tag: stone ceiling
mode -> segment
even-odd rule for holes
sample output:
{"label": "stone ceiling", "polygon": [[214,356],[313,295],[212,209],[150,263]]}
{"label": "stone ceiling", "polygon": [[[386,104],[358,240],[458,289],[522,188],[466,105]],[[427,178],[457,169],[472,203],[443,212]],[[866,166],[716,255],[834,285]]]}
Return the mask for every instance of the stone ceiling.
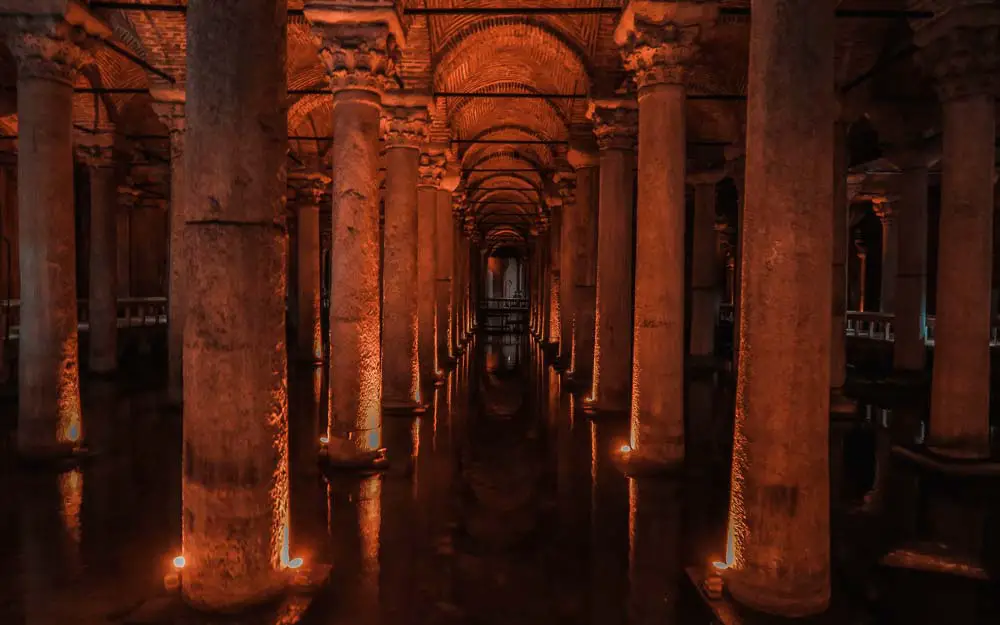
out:
{"label": "stone ceiling", "polygon": [[[519,170],[506,172],[463,173],[486,230],[511,227],[522,233],[531,223],[532,208],[515,202],[533,203],[551,192],[551,173],[563,167],[567,141],[590,137],[585,117],[587,98],[489,98],[447,94],[505,93],[604,96],[635,91],[625,74],[612,35],[624,0],[401,0],[408,40],[400,67],[404,88],[436,94],[431,139],[448,147],[461,168]],[[120,149],[136,154],[140,162],[166,167],[169,155],[165,129],[151,110],[148,88],[182,87],[185,79],[185,0],[132,0],[128,9],[107,8],[95,0],[91,9],[113,27],[117,51],[105,46],[95,51],[95,63],[78,77],[74,124],[80,132],[114,132]],[[837,19],[837,75],[840,86],[854,85],[845,93],[844,115],[886,121],[894,141],[925,134],[937,125],[937,108],[927,83],[905,50],[911,35],[907,20],[900,16]],[[744,121],[750,16],[748,0],[722,0],[720,21],[706,36],[688,92],[701,98],[688,101],[689,156],[696,167],[718,166],[724,145],[740,141]],[[305,0],[289,0],[288,61],[290,168],[302,170],[329,168],[333,109],[312,29],[302,14]],[[0,136],[16,135],[15,68],[5,45],[0,47]],[[905,10],[906,0],[841,0],[840,10]],[[586,9],[574,14],[518,14],[474,13],[475,9]],[[873,79],[861,79],[886,58],[895,59]],[[514,215],[513,219],[488,219],[489,214]],[[0,149],[12,150],[14,141],[0,141]],[[433,11],[459,10],[445,15]]]}

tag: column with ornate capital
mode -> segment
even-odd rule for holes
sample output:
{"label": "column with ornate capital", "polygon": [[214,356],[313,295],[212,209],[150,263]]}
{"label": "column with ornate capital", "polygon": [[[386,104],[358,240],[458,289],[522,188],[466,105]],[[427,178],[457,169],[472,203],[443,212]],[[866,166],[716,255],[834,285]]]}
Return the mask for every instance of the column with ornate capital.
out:
{"label": "column with ornate capital", "polygon": [[428,111],[429,97],[410,94],[395,93],[385,96],[383,119],[387,169],[386,180],[384,240],[382,349],[383,359],[383,412],[410,413],[422,409],[419,351],[418,191],[420,150],[427,140]]}
{"label": "column with ornate capital", "polygon": [[586,405],[599,412],[624,412],[628,410],[631,391],[632,311],[633,266],[632,262],[634,202],[632,169],[635,161],[636,102],[628,100],[591,101],[587,113],[593,123],[600,153],[600,168],[597,257],[595,338],[591,393]]}
{"label": "column with ornate capital", "polygon": [[314,173],[301,178],[296,194],[296,292],[296,351],[298,359],[304,362],[316,364],[323,361],[323,340],[321,326],[321,293],[320,226],[319,222],[320,204],[330,185],[330,178],[323,173]]}
{"label": "column with ornate capital", "polygon": [[598,209],[598,168],[599,160],[596,150],[585,144],[572,147],[567,156],[575,171],[574,204],[567,216],[570,222],[571,260],[571,273],[567,275],[571,281],[572,291],[571,297],[573,312],[572,360],[569,365],[574,384],[579,388],[591,383],[594,359]]}
{"label": "column with ornate capital", "polygon": [[562,215],[563,207],[561,198],[550,198],[549,203],[550,217],[548,235],[548,250],[547,266],[549,278],[549,283],[547,292],[548,304],[548,321],[546,327],[545,344],[557,349],[561,341],[561,317],[562,311],[561,286],[561,251]]}
{"label": "column with ornate capital", "polygon": [[578,232],[574,225],[574,219],[578,219],[575,198],[576,176],[569,172],[559,172],[556,179],[563,204],[560,222],[560,251],[559,256],[560,278],[560,339],[557,363],[562,370],[570,370],[572,363],[574,344],[573,331],[577,315],[573,298],[575,287],[573,264],[575,248],[578,244],[575,238]]}
{"label": "column with ornate capital", "polygon": [[437,340],[437,313],[436,277],[437,238],[436,217],[438,191],[444,174],[445,156],[442,149],[430,149],[426,145],[420,156],[417,207],[417,277],[419,337],[419,354],[421,383],[425,388],[434,383],[439,366],[436,350]]}
{"label": "column with ornate capital", "polygon": [[1000,88],[996,43],[1000,33],[1000,14],[987,3],[963,2],[915,30],[914,37],[921,61],[934,76],[943,110],[943,145],[934,362],[928,447],[943,455],[961,458],[984,458],[990,455],[990,298],[993,245],[993,180],[995,173],[996,101]]}
{"label": "column with ornate capital", "polygon": [[167,330],[168,372],[168,398],[170,402],[179,405],[183,396],[183,358],[184,326],[187,309],[185,281],[188,271],[185,265],[187,256],[184,250],[185,240],[184,236],[186,219],[185,204],[186,191],[183,161],[185,145],[185,90],[176,88],[170,89],[155,88],[150,92],[154,99],[152,105],[161,122],[167,127],[170,139],[170,190],[168,256],[168,326]]}
{"label": "column with ornate capital", "polygon": [[912,159],[902,163],[903,171],[900,177],[900,203],[902,207],[898,225],[899,252],[896,278],[897,286],[894,326],[893,368],[896,376],[908,377],[913,376],[922,377],[926,359],[926,290],[928,227],[928,172],[926,158]]}
{"label": "column with ornate capital", "polygon": [[675,464],[684,459],[685,264],[686,74],[697,53],[701,32],[713,24],[718,10],[715,3],[678,2],[657,3],[638,0],[631,2],[614,35],[626,66],[638,88],[638,195],[636,223],[635,314],[632,359],[630,462],[658,465]]}
{"label": "column with ornate capital", "polygon": [[895,313],[895,297],[898,260],[899,240],[895,214],[894,199],[887,196],[879,196],[872,199],[873,210],[880,220],[881,226],[881,265],[880,312],[885,313]]}
{"label": "column with ornate capital", "polygon": [[731,487],[729,567],[723,574],[727,589],[734,599],[759,611],[795,618],[824,612],[830,601],[829,397],[834,149],[834,1],[754,0],[750,35],[745,200],[742,227],[742,300],[738,318],[741,329]]}
{"label": "column with ornate capital", "polygon": [[53,15],[27,19],[12,25],[7,43],[18,64],[17,95],[19,146],[18,161],[18,192],[21,299],[17,444],[21,456],[45,458],[73,451],[83,441],[79,388],[72,134],[72,105],[73,83],[79,69],[90,59],[81,46],[87,42],[87,33]]}
{"label": "column with ornate capital", "polygon": [[716,186],[724,174],[720,171],[695,173],[687,178],[694,185],[694,210],[692,228],[691,293],[691,316],[689,353],[694,365],[715,365],[715,338],[722,293],[720,281],[722,270],[716,231]]}
{"label": "column with ornate capital", "polygon": [[187,12],[188,60],[184,178],[183,288],[187,310],[184,326],[183,399],[183,554],[187,561],[181,581],[183,597],[196,608],[214,611],[232,611],[276,598],[288,582],[287,561],[296,544],[289,545],[286,314],[287,235],[285,214],[287,141],[286,48],[286,1],[280,0],[238,3],[192,2]]}
{"label": "column with ornate capital", "polygon": [[452,194],[458,176],[449,175],[443,182],[436,194],[435,215],[435,233],[436,317],[437,351],[438,364],[437,377],[442,381],[445,376],[445,365],[451,365],[454,357],[453,344],[453,326],[452,322],[454,259],[454,234],[452,210]]}
{"label": "column with ornate capital", "polygon": [[403,36],[397,13],[388,4],[364,13],[371,20],[360,23],[349,4],[339,9],[320,5],[314,10],[307,5],[305,13],[322,39],[320,55],[327,69],[333,93],[334,131],[332,182],[333,207],[330,330],[330,406],[327,457],[333,462],[352,465],[377,463],[383,456],[381,438],[382,387],[379,212],[377,173],[379,165],[379,135],[382,93],[398,86],[396,63]]}
{"label": "column with ornate capital", "polygon": [[88,298],[89,334],[88,368],[95,373],[110,373],[117,367],[117,240],[117,199],[112,156],[112,137],[108,135],[93,135],[85,137],[77,146],[78,153],[87,164],[90,178],[90,273]]}

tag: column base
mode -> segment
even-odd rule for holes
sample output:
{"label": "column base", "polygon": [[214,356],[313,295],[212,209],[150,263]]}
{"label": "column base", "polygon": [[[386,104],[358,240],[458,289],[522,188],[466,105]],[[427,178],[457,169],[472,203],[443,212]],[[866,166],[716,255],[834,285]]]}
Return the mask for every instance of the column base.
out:
{"label": "column base", "polygon": [[646,455],[639,449],[626,452],[619,452],[618,461],[623,472],[630,477],[657,476],[668,476],[681,474],[684,469],[684,458],[668,458],[661,455]]}
{"label": "column base", "polygon": [[427,407],[424,403],[409,402],[399,404],[383,403],[382,410],[383,416],[406,417],[410,417],[422,415],[427,412]]}
{"label": "column base", "polygon": [[925,470],[932,472],[954,477],[977,477],[1000,478],[1000,460],[986,457],[961,457],[949,454],[943,450],[927,446],[915,446],[893,445],[892,453],[897,456],[913,463]]}
{"label": "column base", "polygon": [[629,407],[622,407],[610,406],[593,401],[586,397],[581,403],[584,413],[593,420],[611,419],[620,418],[627,418],[629,413]]}
{"label": "column base", "polygon": [[991,576],[984,566],[974,558],[968,557],[952,552],[946,545],[931,543],[917,543],[912,545],[895,549],[883,556],[879,563],[884,566],[937,574],[949,575],[984,581],[989,581]]}
{"label": "column base", "polygon": [[755,583],[749,576],[741,571],[728,570],[723,573],[724,584],[730,595],[739,604],[764,615],[772,615],[790,618],[815,617],[827,611],[830,605],[830,588],[822,585],[814,587],[807,584],[800,584],[786,592]]}
{"label": "column base", "polygon": [[829,410],[832,417],[836,420],[855,420],[857,413],[857,401],[845,395],[842,388],[838,388],[830,390],[830,401]]}
{"label": "column base", "polygon": [[70,468],[95,455],[85,444],[73,443],[57,443],[50,446],[29,448],[29,449],[18,448],[16,452],[16,460],[19,465],[26,468],[61,471]]}
{"label": "column base", "polygon": [[321,447],[319,454],[319,461],[322,468],[331,471],[379,471],[388,468],[389,462],[385,448],[381,448],[371,451],[360,451],[348,441],[340,441],[340,444],[326,444]]}

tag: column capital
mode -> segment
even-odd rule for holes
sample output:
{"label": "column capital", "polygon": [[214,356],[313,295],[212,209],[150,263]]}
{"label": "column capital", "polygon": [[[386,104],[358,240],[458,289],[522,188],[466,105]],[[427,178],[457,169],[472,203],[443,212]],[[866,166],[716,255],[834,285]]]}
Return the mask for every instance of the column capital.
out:
{"label": "column capital", "polygon": [[612,149],[627,150],[633,150],[635,146],[638,123],[637,104],[635,100],[627,99],[609,99],[605,100],[591,100],[588,104],[587,117],[594,123],[594,132],[598,146],[601,151]]}
{"label": "column capital", "polygon": [[142,195],[140,190],[129,185],[122,185],[117,188],[119,206],[126,211],[130,211],[136,207]]}
{"label": "column capital", "polygon": [[898,198],[894,196],[884,195],[872,195],[871,200],[874,213],[878,216],[883,225],[889,224],[893,221],[894,213],[894,205]]}
{"label": "column capital", "polygon": [[385,142],[385,149],[400,148],[407,148],[418,149],[427,142],[429,132],[430,116],[428,108],[431,104],[431,98],[425,95],[402,92],[389,92],[382,98],[383,109],[381,119],[382,132]]}
{"label": "column capital", "polygon": [[405,36],[396,2],[389,0],[372,0],[361,3],[354,0],[311,0],[306,3],[304,15],[311,24],[320,49],[320,56],[328,74],[332,91],[353,90],[371,91],[380,94],[400,86],[397,65],[401,48],[405,46]]}
{"label": "column capital", "polygon": [[921,63],[933,76],[939,97],[943,102],[978,95],[1000,96],[1000,14],[992,2],[964,2],[947,10],[925,24],[918,25],[914,33],[914,41],[919,49],[918,56]]}
{"label": "column capital", "polygon": [[710,185],[715,186],[728,175],[725,169],[713,170],[688,173],[686,180],[687,184],[694,186]]}
{"label": "column capital", "polygon": [[572,205],[575,204],[576,184],[576,177],[574,173],[569,171],[558,171],[554,176],[554,181],[558,187],[558,191],[564,205],[568,204]]}
{"label": "column capital", "polygon": [[74,145],[77,157],[82,162],[89,168],[104,168],[111,167],[113,163],[113,136],[109,134],[80,134],[77,138]]}
{"label": "column capital", "polygon": [[615,31],[614,38],[620,49],[625,68],[630,72],[640,90],[660,84],[684,84],[686,74],[697,52],[702,30],[716,22],[718,14],[717,2],[705,1],[667,2],[660,0],[630,0]]}
{"label": "column capital", "polygon": [[56,3],[33,0],[9,0],[4,7],[13,17],[0,18],[0,29],[6,32],[8,47],[17,61],[18,73],[21,78],[30,77],[54,81],[72,85],[79,70],[91,62],[90,48],[99,41],[113,36],[110,27],[91,13],[82,3],[75,0],[66,0]]}
{"label": "column capital", "polygon": [[170,138],[170,152],[172,161],[179,163],[183,150],[183,137],[186,129],[185,112],[186,95],[184,89],[176,87],[169,88],[153,87],[150,92],[152,98],[151,107],[158,118],[167,128]]}
{"label": "column capital", "polygon": [[863,173],[849,173],[847,177],[847,183],[846,187],[847,195],[847,201],[850,202],[854,200],[860,193],[867,177],[867,175]]}
{"label": "column capital", "polygon": [[294,189],[296,198],[296,204],[300,207],[317,207],[321,204],[323,195],[329,191],[331,179],[328,175],[318,172],[312,172],[310,173],[293,175],[289,177],[289,185]]}
{"label": "column capital", "polygon": [[419,173],[419,179],[418,186],[423,187],[440,188],[446,173],[447,167],[447,155],[437,147],[425,146],[421,151],[418,169]]}

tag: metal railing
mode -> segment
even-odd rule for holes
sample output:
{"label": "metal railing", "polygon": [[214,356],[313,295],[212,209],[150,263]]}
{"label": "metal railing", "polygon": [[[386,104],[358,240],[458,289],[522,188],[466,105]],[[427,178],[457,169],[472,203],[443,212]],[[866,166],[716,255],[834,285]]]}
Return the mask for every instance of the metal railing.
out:
{"label": "metal railing", "polygon": [[[122,329],[157,326],[167,324],[167,310],[168,306],[166,297],[120,298],[117,303],[118,327]],[[3,325],[6,340],[15,340],[19,337],[20,323],[20,299],[0,300],[0,314],[5,314],[6,318]],[[87,332],[90,328],[88,299],[77,300],[78,331]]]}
{"label": "metal railing", "polygon": [[480,308],[484,310],[501,312],[506,311],[515,311],[524,312],[528,310],[529,304],[527,298],[491,298],[482,300]]}

